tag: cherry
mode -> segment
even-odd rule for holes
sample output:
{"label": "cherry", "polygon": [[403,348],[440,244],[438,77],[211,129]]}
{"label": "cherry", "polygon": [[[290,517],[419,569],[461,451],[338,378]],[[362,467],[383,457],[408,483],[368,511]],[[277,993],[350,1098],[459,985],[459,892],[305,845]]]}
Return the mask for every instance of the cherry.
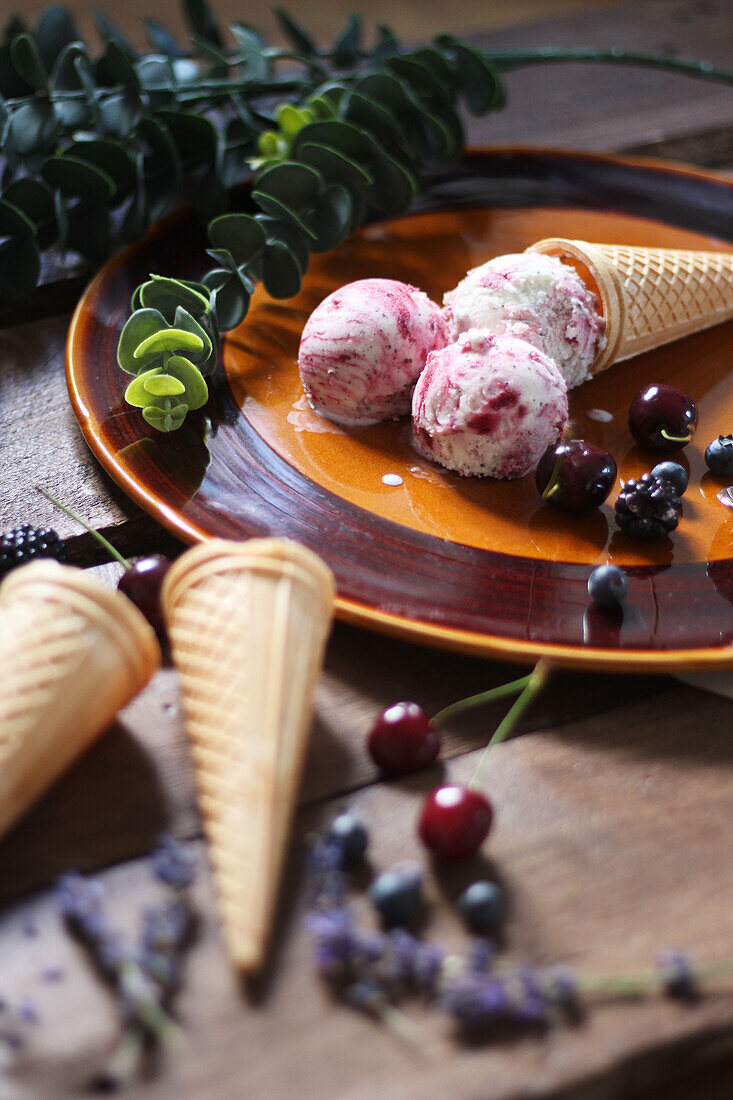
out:
{"label": "cherry", "polygon": [[449,861],[465,859],[476,853],[489,833],[493,819],[493,807],[482,794],[468,787],[456,785],[447,785],[435,789],[425,799],[418,824],[419,836],[428,849],[438,858]]}
{"label": "cherry", "polygon": [[121,576],[117,587],[141,612],[155,630],[159,638],[165,638],[165,625],[160,598],[161,586],[171,564],[167,558],[159,555],[152,555],[132,563]]}
{"label": "cherry", "polygon": [[440,750],[440,735],[421,706],[413,702],[397,702],[380,714],[369,733],[367,747],[374,762],[385,772],[396,775],[408,773],[430,765],[435,761]]}
{"label": "cherry", "polygon": [[584,440],[573,439],[560,442],[548,448],[538,463],[535,477],[537,488],[546,502],[562,510],[573,513],[586,512],[601,505],[606,499],[614,483],[617,471],[616,462],[611,454],[599,447]]}
{"label": "cherry", "polygon": [[662,452],[673,451],[686,445],[691,439],[697,425],[698,415],[696,406],[690,397],[674,387],[662,384],[650,384],[637,393],[630,406],[628,418],[629,428],[637,444],[644,448]]}

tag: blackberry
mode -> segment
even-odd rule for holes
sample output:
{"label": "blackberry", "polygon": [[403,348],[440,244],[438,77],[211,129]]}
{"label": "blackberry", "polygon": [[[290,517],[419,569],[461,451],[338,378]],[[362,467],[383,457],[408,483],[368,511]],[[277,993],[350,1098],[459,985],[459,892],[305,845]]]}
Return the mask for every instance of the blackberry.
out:
{"label": "blackberry", "polygon": [[681,507],[681,500],[673,485],[666,480],[645,472],[639,479],[629,479],[624,485],[616,501],[615,516],[619,528],[632,538],[643,539],[656,539],[664,536],[676,528]]}
{"label": "blackberry", "polygon": [[55,530],[48,528],[40,528],[27,524],[0,535],[0,577],[16,567],[39,558],[52,558],[58,561],[65,561],[64,543]]}

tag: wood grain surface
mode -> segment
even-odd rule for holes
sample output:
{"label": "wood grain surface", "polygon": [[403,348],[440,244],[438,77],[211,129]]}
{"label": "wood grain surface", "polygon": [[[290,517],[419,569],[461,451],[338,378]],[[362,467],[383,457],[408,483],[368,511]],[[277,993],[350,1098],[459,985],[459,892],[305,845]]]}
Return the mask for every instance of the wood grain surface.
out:
{"label": "wood grain surface", "polygon": [[[511,676],[509,667],[422,649],[341,626],[334,632],[318,694],[312,742],[271,965],[258,990],[241,990],[223,956],[205,864],[174,671],[166,668],[99,742],[0,845],[2,993],[34,996],[44,1018],[26,1055],[0,1075],[1,1100],[41,1100],[78,1095],[116,1035],[115,1008],[61,928],[47,884],[71,866],[101,870],[116,918],[126,924],[156,895],[143,854],[163,827],[197,843],[203,875],[197,895],[203,923],[179,1006],[187,1041],[161,1074],[128,1094],[142,1097],[361,1100],[381,1094],[387,1100],[495,1100],[530,1096],[588,1098],[700,1096],[720,1100],[733,1092],[733,996],[711,997],[692,1009],[660,1001],[602,1006],[579,1028],[557,1028],[544,1037],[478,1048],[461,1048],[432,1015],[417,1013],[431,1042],[421,1057],[406,1051],[375,1025],[331,1003],[313,974],[303,933],[301,875],[304,837],[347,800],[371,822],[375,868],[416,853],[412,828],[421,794],[440,777],[438,769],[400,783],[380,783],[364,751],[363,736],[377,710],[400,697],[419,697],[430,711]],[[522,724],[521,736],[497,750],[488,777],[499,820],[488,857],[512,899],[507,944],[511,957],[566,961],[585,971],[648,964],[659,947],[682,946],[708,961],[733,953],[732,772],[730,733],[733,703],[662,678],[618,678],[560,674]],[[161,532],[118,492],[87,453],[68,404],[62,376],[68,311],[0,331],[0,495],[3,530],[25,521],[50,522],[71,539],[71,557],[113,578],[94,543],[38,496],[33,487],[41,483],[103,528],[130,555],[165,546]],[[732,170],[733,92],[647,72],[559,66],[511,74],[508,110],[471,128],[473,139],[612,150],[632,147]],[[498,48],[591,43],[675,51],[730,63],[733,25],[729,0],[651,0],[602,10],[579,4],[573,17],[495,31],[485,39]],[[444,775],[458,779],[469,777],[479,748],[501,713],[497,707],[454,724],[448,734]],[[430,939],[461,940],[453,907],[459,878],[431,878]],[[415,35],[441,29],[445,6],[435,5],[422,16],[413,5],[394,3],[394,15]],[[484,6],[465,1],[459,17],[480,32],[489,28]],[[337,10],[316,2],[308,7],[327,30]],[[39,974],[48,964],[65,967],[64,981],[43,984]],[[143,1],[116,9],[118,23],[132,25]],[[551,5],[513,5],[517,18]]]}

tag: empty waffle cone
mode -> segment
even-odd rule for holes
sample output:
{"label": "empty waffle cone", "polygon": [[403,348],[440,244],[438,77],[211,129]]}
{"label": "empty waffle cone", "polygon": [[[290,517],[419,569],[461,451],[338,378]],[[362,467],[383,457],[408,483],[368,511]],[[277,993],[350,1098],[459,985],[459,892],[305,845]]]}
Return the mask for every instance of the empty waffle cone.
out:
{"label": "empty waffle cone", "polygon": [[11,572],[0,587],[0,836],[12,825],[113,720],[118,711],[143,688],[160,664],[160,650],[152,628],[126,597],[99,584],[81,570],[47,561],[30,564]]}
{"label": "empty waffle cone", "polygon": [[264,959],[291,818],[294,810],[310,729],[312,698],[333,613],[334,585],[331,573],[316,555],[298,544],[278,539],[262,539],[242,543],[213,540],[188,551],[172,567],[163,586],[163,602],[174,658],[180,674],[187,727],[191,742],[201,809],[227,948],[235,965],[244,972],[256,971]]}
{"label": "empty waffle cone", "polygon": [[733,253],[638,247],[591,243],[578,240],[551,238],[535,243],[530,250],[568,259],[584,275],[589,274],[599,295],[606,324],[606,344],[589,370],[592,376],[616,363],[733,318]]}

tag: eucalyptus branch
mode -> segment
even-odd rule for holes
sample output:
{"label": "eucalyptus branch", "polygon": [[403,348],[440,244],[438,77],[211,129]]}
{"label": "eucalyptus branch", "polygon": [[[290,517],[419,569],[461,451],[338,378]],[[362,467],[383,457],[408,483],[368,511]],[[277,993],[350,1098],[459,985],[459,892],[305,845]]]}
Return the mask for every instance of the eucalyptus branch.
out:
{"label": "eucalyptus branch", "polygon": [[538,64],[575,62],[613,64],[649,68],[727,84],[733,84],[733,70],[716,67],[710,62],[684,58],[676,58],[663,55],[623,50],[617,48],[605,49],[586,48],[573,50],[546,47],[525,51],[482,51],[487,62],[501,71]]}

